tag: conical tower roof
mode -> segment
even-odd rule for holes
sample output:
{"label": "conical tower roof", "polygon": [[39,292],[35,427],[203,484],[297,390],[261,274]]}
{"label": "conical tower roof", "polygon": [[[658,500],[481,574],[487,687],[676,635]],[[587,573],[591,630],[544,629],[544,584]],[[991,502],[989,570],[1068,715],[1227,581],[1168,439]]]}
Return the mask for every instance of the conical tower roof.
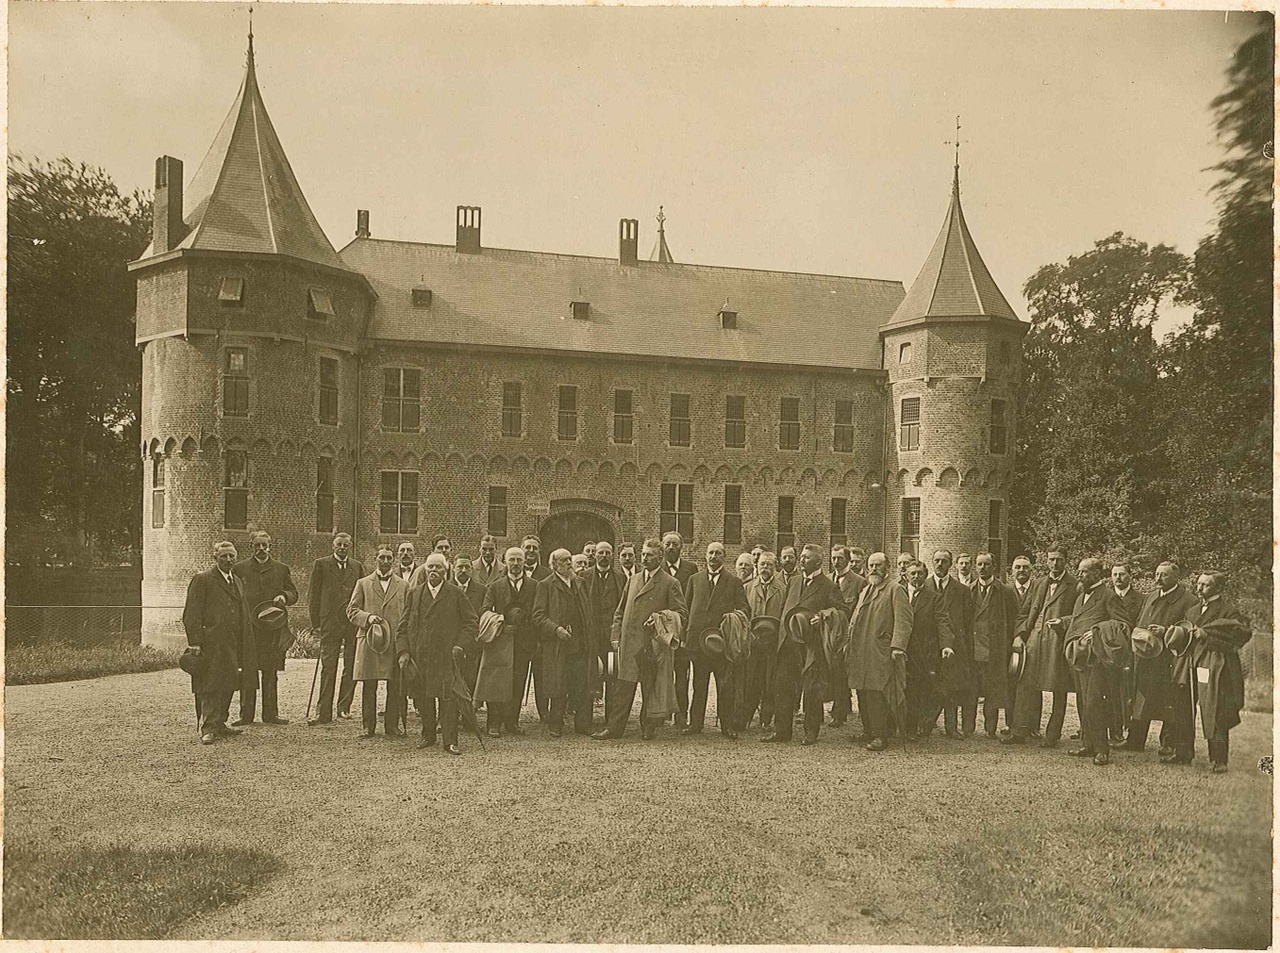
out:
{"label": "conical tower roof", "polygon": [[966,224],[960,200],[958,166],[955,172],[949,208],[942,229],[920,272],[889,323],[893,325],[940,317],[983,317],[1019,320],[992,277],[979,252]]}
{"label": "conical tower roof", "polygon": [[[348,271],[309,208],[267,112],[257,83],[252,38],[250,34],[245,76],[235,101],[184,196],[186,235],[176,248],[285,255]],[[149,247],[142,257],[154,254]]]}

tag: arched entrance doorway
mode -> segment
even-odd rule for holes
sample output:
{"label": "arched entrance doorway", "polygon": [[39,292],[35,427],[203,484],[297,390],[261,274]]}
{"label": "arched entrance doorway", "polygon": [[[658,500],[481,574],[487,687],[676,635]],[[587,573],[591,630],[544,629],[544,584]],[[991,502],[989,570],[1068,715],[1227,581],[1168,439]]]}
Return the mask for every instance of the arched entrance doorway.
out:
{"label": "arched entrance doorway", "polygon": [[539,532],[544,559],[557,549],[563,548],[572,553],[580,553],[587,542],[607,541],[616,546],[615,531],[609,520],[597,514],[581,511],[569,511],[550,515],[542,523]]}

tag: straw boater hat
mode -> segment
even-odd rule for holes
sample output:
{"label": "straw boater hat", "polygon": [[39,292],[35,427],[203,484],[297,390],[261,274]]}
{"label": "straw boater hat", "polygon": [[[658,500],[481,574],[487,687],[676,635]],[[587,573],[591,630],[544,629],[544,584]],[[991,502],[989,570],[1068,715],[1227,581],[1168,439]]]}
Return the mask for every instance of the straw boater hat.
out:
{"label": "straw boater hat", "polygon": [[384,619],[368,624],[366,631],[366,638],[369,650],[381,655],[385,654],[390,650],[392,642],[390,628]]}
{"label": "straw boater hat", "polygon": [[1133,655],[1138,659],[1149,660],[1158,657],[1164,651],[1164,642],[1162,638],[1154,633],[1150,629],[1143,627],[1133,629],[1131,638]]}

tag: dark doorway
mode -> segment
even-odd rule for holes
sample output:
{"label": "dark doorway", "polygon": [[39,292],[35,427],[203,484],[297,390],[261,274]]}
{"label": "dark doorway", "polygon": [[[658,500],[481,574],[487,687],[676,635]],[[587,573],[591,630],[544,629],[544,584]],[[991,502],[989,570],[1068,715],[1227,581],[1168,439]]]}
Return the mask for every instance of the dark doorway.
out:
{"label": "dark doorway", "polygon": [[616,545],[615,534],[612,526],[608,520],[595,514],[580,511],[555,514],[545,519],[542,523],[538,534],[541,540],[541,550],[544,559],[549,558],[551,552],[559,548],[567,549],[571,553],[580,553],[587,542],[607,541],[612,545]]}

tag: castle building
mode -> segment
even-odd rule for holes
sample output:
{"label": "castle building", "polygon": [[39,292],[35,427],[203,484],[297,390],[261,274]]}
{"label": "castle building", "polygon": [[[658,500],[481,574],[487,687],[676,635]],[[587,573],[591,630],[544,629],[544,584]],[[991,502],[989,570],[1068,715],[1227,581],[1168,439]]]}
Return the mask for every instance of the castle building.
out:
{"label": "castle building", "polygon": [[[191,574],[209,565],[212,543],[264,528],[304,589],[311,560],[329,553],[334,530],[352,533],[357,556],[370,561],[375,542],[413,540],[422,555],[437,531],[474,554],[480,535],[492,532],[502,549],[537,531],[545,551],[602,539],[619,543],[676,528],[694,556],[712,539],[739,548],[842,542],[887,550],[1004,550],[1023,324],[994,283],[964,222],[956,173],[943,229],[911,289],[891,280],[790,273],[676,263],[661,218],[651,259],[640,258],[638,221],[619,222],[617,258],[489,248],[482,241],[480,208],[458,206],[454,245],[375,239],[367,210],[358,211],[355,239],[336,251],[309,208],[266,111],[256,79],[251,38],[246,71],[235,102],[189,186],[175,157],[157,159],[153,243],[131,267],[137,278],[137,342],[143,353],[143,605],[180,606]],[[146,608],[143,641],[180,640],[180,610]]]}

